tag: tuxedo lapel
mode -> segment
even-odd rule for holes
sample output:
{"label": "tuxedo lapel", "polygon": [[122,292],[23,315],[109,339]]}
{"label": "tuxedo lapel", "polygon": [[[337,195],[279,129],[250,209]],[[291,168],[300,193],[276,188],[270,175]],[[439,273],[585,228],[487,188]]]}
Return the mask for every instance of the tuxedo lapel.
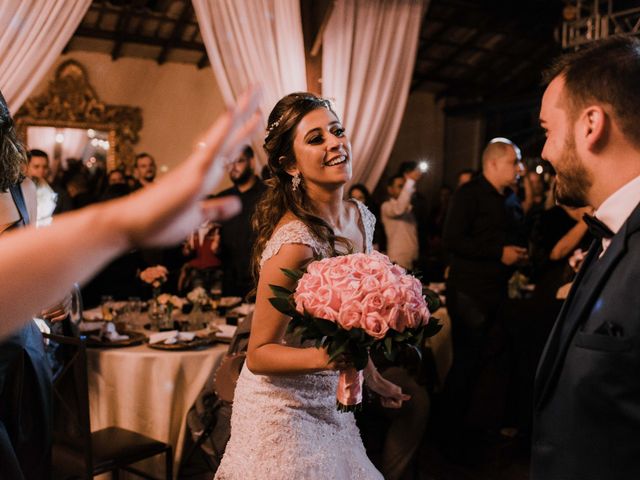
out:
{"label": "tuxedo lapel", "polygon": [[602,248],[599,241],[595,240],[591,245],[587,255],[584,260],[572,285],[566,300],[563,304],[547,341],[539,362],[536,374],[534,393],[534,405],[538,404],[543,389],[548,385],[551,371],[557,361],[564,325],[567,321],[567,315],[574,301],[576,293],[581,286],[582,280],[586,272],[594,261],[597,261],[597,257]]}
{"label": "tuxedo lapel", "polygon": [[589,310],[600,293],[605,282],[609,277],[612,270],[626,251],[626,245],[628,236],[640,227],[640,206],[638,206],[615,236],[602,258],[596,258],[601,250],[600,241],[594,242],[582,268],[560,313],[544,351],[536,377],[536,383],[534,405],[539,409],[557,381],[565,355],[575,331],[583,321],[588,318]]}

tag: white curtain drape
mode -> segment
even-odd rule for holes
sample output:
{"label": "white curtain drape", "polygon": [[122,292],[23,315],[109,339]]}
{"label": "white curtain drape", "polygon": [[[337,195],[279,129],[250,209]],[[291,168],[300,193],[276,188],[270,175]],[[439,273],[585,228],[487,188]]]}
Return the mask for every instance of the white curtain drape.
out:
{"label": "white curtain drape", "polygon": [[11,112],[15,113],[48,71],[72,36],[80,23],[91,3],[91,0],[2,0],[0,11],[0,88],[7,102]]}
{"label": "white curtain drape", "polygon": [[414,66],[421,22],[429,0],[337,0],[330,20],[323,34],[322,85],[324,96],[332,100],[341,119],[351,138],[354,158],[353,173],[353,183],[364,183],[372,192],[384,170],[394,144],[404,111]]}
{"label": "white curtain drape", "polygon": [[[251,84],[260,83],[264,88],[261,109],[264,116],[262,124],[266,126],[267,117],[276,102],[284,95],[293,92],[306,90],[306,76],[303,38],[299,0],[193,0],[201,34],[215,75],[225,101],[230,105]],[[262,156],[262,135],[258,134],[253,143],[258,157]]]}

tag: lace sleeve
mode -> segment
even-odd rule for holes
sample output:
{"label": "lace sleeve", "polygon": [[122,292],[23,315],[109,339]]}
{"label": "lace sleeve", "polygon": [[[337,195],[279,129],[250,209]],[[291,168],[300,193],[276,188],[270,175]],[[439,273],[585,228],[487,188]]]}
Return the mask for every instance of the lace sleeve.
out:
{"label": "lace sleeve", "polygon": [[375,229],[376,219],[375,217],[365,205],[359,201],[352,199],[358,207],[362,221],[365,233],[366,241],[365,249],[365,253],[371,253],[372,249],[374,232]]}
{"label": "lace sleeve", "polygon": [[260,268],[268,260],[277,254],[282,246],[286,244],[300,244],[308,246],[314,251],[314,254],[319,254],[323,256],[328,256],[327,249],[321,245],[304,223],[298,220],[294,220],[284,225],[276,230],[268,241],[262,254],[260,262]]}

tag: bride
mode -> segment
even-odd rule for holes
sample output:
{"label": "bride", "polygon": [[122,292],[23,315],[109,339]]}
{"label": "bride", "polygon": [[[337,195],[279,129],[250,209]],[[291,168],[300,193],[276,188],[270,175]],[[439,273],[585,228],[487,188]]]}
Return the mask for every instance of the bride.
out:
{"label": "bride", "polygon": [[[331,256],[342,253],[371,251],[375,219],[361,202],[343,200],[343,186],[351,179],[352,163],[350,142],[339,120],[327,101],[310,93],[293,93],[282,98],[271,112],[264,145],[272,177],[268,182],[269,188],[257,207],[254,220],[257,236],[254,252],[254,267],[258,280],[256,304],[246,362],[236,387],[231,424],[231,437],[215,479],[382,479],[381,475],[367,457],[352,413],[340,413],[336,409],[337,370],[347,366],[348,358],[330,362],[326,350],[299,344],[285,334],[289,319],[270,305],[270,284],[293,288],[293,283],[280,269],[297,269],[313,256]],[[382,378],[370,361],[365,370],[365,383],[380,396],[382,405],[389,408],[398,408],[410,398],[397,386]]]}

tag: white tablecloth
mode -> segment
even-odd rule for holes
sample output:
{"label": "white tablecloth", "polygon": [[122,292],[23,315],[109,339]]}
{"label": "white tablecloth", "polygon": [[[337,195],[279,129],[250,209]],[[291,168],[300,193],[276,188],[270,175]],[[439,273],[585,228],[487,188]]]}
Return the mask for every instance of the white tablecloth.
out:
{"label": "white tablecloth", "polygon": [[[99,349],[88,349],[89,396],[91,413],[91,427],[93,431],[112,426],[119,426],[171,444],[174,450],[174,474],[177,470],[186,429],[185,418],[190,407],[227,350],[227,345],[219,344],[207,349],[194,351],[169,351],[155,350],[145,345],[123,348]],[[151,467],[157,477],[164,473],[164,457],[158,456]]]}

